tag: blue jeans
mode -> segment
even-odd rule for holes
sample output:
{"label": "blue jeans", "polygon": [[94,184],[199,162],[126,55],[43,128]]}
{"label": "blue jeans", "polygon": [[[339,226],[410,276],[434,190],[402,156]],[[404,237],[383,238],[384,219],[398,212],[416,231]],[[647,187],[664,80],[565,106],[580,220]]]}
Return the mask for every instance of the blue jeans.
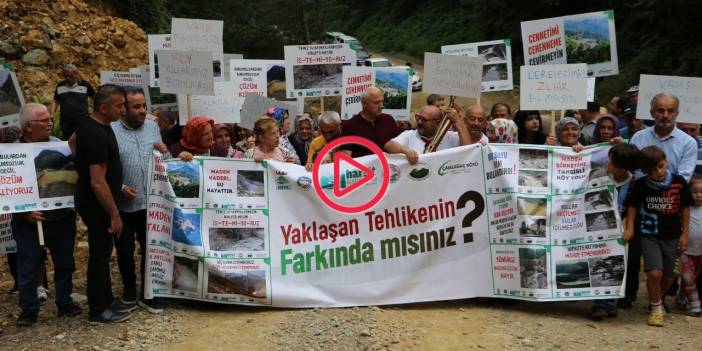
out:
{"label": "blue jeans", "polygon": [[[73,251],[76,231],[75,224],[75,213],[60,219],[43,222],[45,246],[49,249],[54,266],[55,298],[56,307],[60,310],[73,303],[71,295],[73,289],[72,280],[72,275],[75,269]],[[15,218],[12,222],[13,235],[17,245],[17,268],[19,295],[19,307],[26,312],[38,312],[39,308],[37,293],[37,283],[43,260],[42,256],[44,251],[39,245],[37,226],[21,218]]]}

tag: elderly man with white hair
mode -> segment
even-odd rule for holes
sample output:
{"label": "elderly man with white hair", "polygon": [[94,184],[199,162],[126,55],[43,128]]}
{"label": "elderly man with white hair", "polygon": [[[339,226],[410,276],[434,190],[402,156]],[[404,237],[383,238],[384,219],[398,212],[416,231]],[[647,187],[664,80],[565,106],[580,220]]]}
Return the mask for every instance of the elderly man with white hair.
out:
{"label": "elderly man with white hair", "polygon": [[[16,322],[17,326],[30,326],[36,322],[39,309],[39,303],[37,293],[37,284],[42,264],[42,249],[39,244],[37,225],[43,225],[45,244],[50,251],[54,266],[55,300],[59,316],[75,316],[81,313],[81,308],[70,298],[73,289],[72,275],[75,270],[73,252],[75,237],[75,213],[73,209],[57,209],[46,211],[31,211],[14,214],[12,221],[12,232],[17,245],[19,304],[22,311]],[[20,122],[23,133],[18,143],[27,143],[61,141],[51,135],[53,120],[44,104],[28,103],[20,109]],[[61,162],[51,167],[59,167],[71,161],[70,157],[53,150],[45,150],[34,159],[41,164],[41,157],[51,158],[52,162]]]}
{"label": "elderly man with white hair", "polygon": [[[337,138],[341,135],[341,120],[339,114],[334,111],[323,111],[319,117],[318,123],[319,127],[319,135],[312,140],[308,152],[308,156],[305,166],[307,170],[311,172],[317,155],[326,144]],[[331,161],[331,156],[334,152],[330,152],[327,156],[326,154],[322,163],[327,163]]]}

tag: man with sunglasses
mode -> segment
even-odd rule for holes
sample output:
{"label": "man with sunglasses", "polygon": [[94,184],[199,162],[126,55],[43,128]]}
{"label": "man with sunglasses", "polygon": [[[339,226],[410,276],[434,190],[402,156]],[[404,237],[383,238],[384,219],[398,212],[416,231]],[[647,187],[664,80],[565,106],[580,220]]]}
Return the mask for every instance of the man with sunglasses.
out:
{"label": "man with sunglasses", "polygon": [[[414,130],[409,130],[402,133],[386,144],[384,148],[387,153],[402,153],[406,155],[409,162],[415,164],[419,154],[423,154],[427,145],[431,142],[436,135],[442,118],[442,111],[437,107],[432,105],[428,105],[421,108],[414,116],[418,127]],[[448,109],[447,115],[457,132],[453,131],[448,131],[437,148],[437,151],[470,144],[471,140],[468,130],[462,118],[454,109]]]}

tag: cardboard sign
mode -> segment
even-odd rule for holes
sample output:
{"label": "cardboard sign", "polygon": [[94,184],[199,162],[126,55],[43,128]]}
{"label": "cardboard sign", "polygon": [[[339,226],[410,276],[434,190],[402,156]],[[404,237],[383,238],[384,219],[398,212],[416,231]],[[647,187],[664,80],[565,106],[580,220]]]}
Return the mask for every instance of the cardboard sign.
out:
{"label": "cardboard sign", "polygon": [[511,47],[511,43],[510,39],[505,39],[501,40],[497,40],[473,43],[450,45],[441,46],[441,54],[477,57],[482,59],[483,65],[481,92],[492,91],[498,91],[513,90],[513,85]]}
{"label": "cardboard sign", "polygon": [[144,81],[140,72],[133,72],[111,71],[100,71],[100,81],[101,85],[107,84],[111,84],[123,87],[132,87],[136,88],[143,89]]}
{"label": "cardboard sign", "polygon": [[702,78],[694,77],[666,76],[656,75],[640,75],[639,88],[639,93],[637,105],[637,118],[652,119],[650,112],[651,108],[650,103],[655,95],[661,93],[666,93],[674,95],[678,98],[680,102],[677,122],[702,123]]}
{"label": "cardboard sign", "polygon": [[224,61],[223,52],[223,21],[194,19],[173,18],[171,24],[172,50],[211,52],[212,56],[212,64],[211,71],[214,78],[217,82],[223,80],[222,69],[222,65]]}
{"label": "cardboard sign", "polygon": [[583,64],[568,64],[558,65],[521,66],[520,73],[520,110],[552,110],[575,109],[585,109],[587,105],[587,66]]}
{"label": "cardboard sign", "polygon": [[159,87],[159,73],[158,58],[156,54],[156,50],[168,50],[172,49],[171,38],[171,34],[159,34],[155,35],[148,35],[149,63],[149,72],[150,72],[148,85],[154,87]]}
{"label": "cardboard sign", "polygon": [[4,128],[10,126],[19,125],[19,111],[25,103],[23,95],[16,76],[14,72],[0,68],[0,128]]}
{"label": "cardboard sign", "polygon": [[241,119],[239,123],[240,126],[249,129],[253,129],[256,119],[261,116],[264,115],[266,110],[271,107],[280,107],[288,110],[291,122],[298,113],[298,109],[295,103],[278,101],[254,94],[248,94],[245,98],[241,111]]}
{"label": "cardboard sign", "polygon": [[424,66],[425,79],[424,80],[423,92],[428,93],[475,98],[479,98],[482,88],[483,59],[477,57],[449,55],[445,55],[434,53],[425,53]]}
{"label": "cardboard sign", "polygon": [[295,98],[305,96],[324,96],[341,95],[343,66],[355,64],[356,54],[347,44],[328,44],[324,45],[290,46],[284,46],[286,73],[286,89],[288,98]]}
{"label": "cardboard sign", "polygon": [[588,64],[588,75],[597,77],[614,75],[618,75],[618,60],[616,46],[616,35],[613,10],[602,11],[568,16],[521,22],[522,38],[525,65],[564,64],[584,63]]}
{"label": "cardboard sign", "polygon": [[341,108],[341,119],[349,119],[354,115],[361,111],[361,95],[365,89],[374,85],[384,90],[384,105],[383,112],[391,115],[397,120],[409,120],[411,104],[411,79],[406,68],[380,67],[373,68],[367,67],[348,66],[343,68],[343,80]]}
{"label": "cardboard sign", "polygon": [[[192,95],[191,100],[192,116],[202,115],[213,119],[217,123],[238,123],[240,119],[239,114],[240,106],[237,98],[234,93],[235,89],[234,83],[230,81],[214,82],[215,96]],[[180,120],[183,125],[188,119],[187,112],[187,108],[180,108],[179,111]],[[187,95],[178,95],[178,106],[187,106]]]}
{"label": "cardboard sign", "polygon": [[212,75],[212,52],[203,52],[172,50],[158,50],[156,53],[159,58],[161,92],[166,93],[181,94],[204,95],[214,95],[214,81]]}

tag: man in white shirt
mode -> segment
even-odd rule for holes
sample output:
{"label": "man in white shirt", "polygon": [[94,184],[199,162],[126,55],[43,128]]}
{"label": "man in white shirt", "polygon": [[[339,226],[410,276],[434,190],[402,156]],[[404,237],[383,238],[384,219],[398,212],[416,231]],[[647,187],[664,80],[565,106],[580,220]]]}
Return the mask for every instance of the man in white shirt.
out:
{"label": "man in white shirt", "polygon": [[[407,155],[408,153],[423,154],[426,147],[436,135],[442,117],[442,113],[438,107],[432,105],[428,105],[421,108],[415,116],[417,124],[417,129],[405,131],[386,144],[384,148],[387,153],[402,153]],[[466,126],[460,115],[452,109],[447,112],[447,117],[453,124],[457,132],[452,131],[448,131],[437,148],[437,151],[451,148],[471,143],[470,135]],[[407,158],[411,162],[412,156]]]}

